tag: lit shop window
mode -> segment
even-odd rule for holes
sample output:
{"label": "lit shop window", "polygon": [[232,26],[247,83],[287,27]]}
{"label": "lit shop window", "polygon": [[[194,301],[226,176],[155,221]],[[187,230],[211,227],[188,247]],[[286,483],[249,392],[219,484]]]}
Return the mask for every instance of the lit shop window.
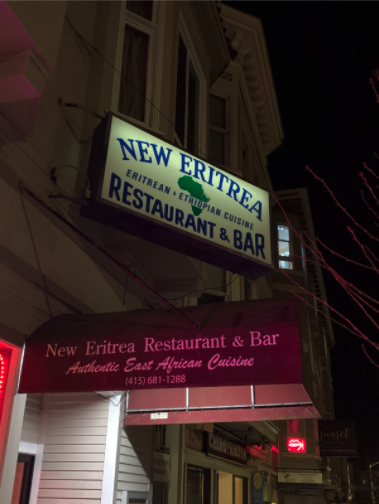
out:
{"label": "lit shop window", "polygon": [[290,232],[290,228],[287,226],[279,224],[277,227],[278,235],[278,244],[279,264],[279,268],[286,269],[293,269],[293,263],[291,255],[291,247]]}
{"label": "lit shop window", "polygon": [[178,47],[177,70],[176,104],[175,121],[175,129],[176,139],[179,146],[192,153],[197,153],[199,112],[198,113],[200,83],[188,50],[181,34],[179,34]]}
{"label": "lit shop window", "polygon": [[209,103],[210,107],[209,114],[209,162],[225,166],[227,165],[228,128],[227,127],[228,123],[227,116],[227,100],[221,97],[213,95],[210,95],[210,99]]}

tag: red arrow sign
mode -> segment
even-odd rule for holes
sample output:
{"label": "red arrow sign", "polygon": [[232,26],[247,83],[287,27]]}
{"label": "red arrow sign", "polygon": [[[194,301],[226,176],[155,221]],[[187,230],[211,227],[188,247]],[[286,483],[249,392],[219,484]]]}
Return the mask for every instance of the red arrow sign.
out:
{"label": "red arrow sign", "polygon": [[288,441],[287,445],[289,453],[290,452],[306,452],[306,446],[305,439],[303,438],[289,438]]}

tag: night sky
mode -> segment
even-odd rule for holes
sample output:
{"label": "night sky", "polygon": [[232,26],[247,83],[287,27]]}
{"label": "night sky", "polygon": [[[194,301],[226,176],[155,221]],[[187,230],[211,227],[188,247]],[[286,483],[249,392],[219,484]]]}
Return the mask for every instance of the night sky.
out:
{"label": "night sky", "polygon": [[[379,161],[374,158],[373,151],[379,152],[379,105],[368,81],[379,64],[379,8],[377,2],[242,2],[237,1],[224,3],[262,19],[285,137],[282,145],[269,158],[269,170],[275,190],[308,187],[316,235],[333,249],[356,260],[362,261],[362,256],[346,230],[348,222],[323,188],[304,168],[308,165],[327,182],[340,200],[359,221],[379,237],[378,229],[374,224],[375,218],[365,208],[360,196],[361,182],[358,175],[365,162],[379,173]],[[364,356],[359,339],[334,324],[336,346],[331,350],[336,419],[356,421],[360,458],[357,462],[363,467],[379,460],[379,370]],[[329,303],[354,321],[371,339],[379,341],[378,330],[364,317],[327,271],[324,275]],[[378,278],[375,273],[364,273],[361,269],[332,258],[331,263],[344,276],[363,290],[378,298]],[[379,365],[379,351],[369,349],[370,354]],[[379,245],[371,248],[379,255]]]}

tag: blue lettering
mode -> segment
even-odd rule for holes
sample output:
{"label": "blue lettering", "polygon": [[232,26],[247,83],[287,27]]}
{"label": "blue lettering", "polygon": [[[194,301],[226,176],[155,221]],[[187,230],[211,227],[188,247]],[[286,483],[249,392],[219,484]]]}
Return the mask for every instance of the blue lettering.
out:
{"label": "blue lettering", "polygon": [[142,191],[139,189],[135,189],[134,192],[135,199],[133,201],[133,206],[137,209],[141,209],[143,206],[143,202],[141,198],[143,195],[143,191]]}
{"label": "blue lettering", "polygon": [[192,214],[188,214],[184,228],[185,226],[186,230],[189,226],[196,232],[196,228],[194,216]]}
{"label": "blue lettering", "polygon": [[205,183],[206,181],[204,177],[204,173],[206,168],[204,164],[200,161],[196,159],[194,161],[195,165],[194,172],[194,177],[198,179],[199,179],[199,173],[201,178]]}
{"label": "blue lettering", "polygon": [[[234,196],[234,200],[238,202],[237,195],[238,192],[240,192],[240,188],[239,184],[231,180],[230,183],[229,191],[227,192],[227,196],[231,197],[232,192]],[[236,188],[233,188],[234,187]]]}
{"label": "blue lettering", "polygon": [[109,198],[113,198],[113,194],[117,195],[116,196],[117,201],[120,201],[119,189],[121,188],[121,178],[119,177],[114,173],[111,173],[111,178],[109,190]]}
{"label": "blue lettering", "polygon": [[213,176],[215,169],[213,167],[209,166],[208,165],[209,171],[209,177],[208,184],[212,186],[213,186]]}
{"label": "blue lettering", "polygon": [[264,236],[261,234],[256,234],[255,236],[255,240],[256,254],[258,258],[259,256],[259,251],[261,254],[263,259],[265,259],[264,248],[265,244],[264,240]]}
{"label": "blue lettering", "polygon": [[208,223],[210,227],[210,238],[214,239],[214,229],[216,226],[216,224],[208,221]]}
{"label": "blue lettering", "polygon": [[220,182],[218,187],[216,188],[219,189],[221,192],[222,190],[222,186],[225,179],[229,180],[229,177],[228,177],[222,173],[218,171],[217,170],[216,175],[220,175]]}
{"label": "blue lettering", "polygon": [[244,246],[244,250],[246,253],[247,249],[250,249],[253,256],[254,254],[255,256],[253,245],[252,237],[250,233],[248,232],[247,231]]}
{"label": "blue lettering", "polygon": [[153,149],[157,164],[160,165],[160,162],[162,158],[163,160],[164,166],[167,167],[167,166],[172,149],[167,148],[167,155],[165,154],[163,146],[162,148],[161,146],[159,152],[158,152],[156,144],[150,144]]}
{"label": "blue lettering", "polygon": [[134,140],[130,139],[127,141],[129,141],[131,145],[129,147],[126,143],[122,138],[117,138],[118,142],[119,140],[120,145],[123,155],[123,160],[129,160],[129,159],[126,154],[126,149],[132,157],[136,160],[137,160],[135,150],[134,144]]}
{"label": "blue lettering", "polygon": [[257,212],[257,216],[258,220],[262,221],[262,203],[259,201],[258,201],[248,210],[252,213],[253,211]]}
{"label": "blue lettering", "polygon": [[[145,155],[146,153],[148,156],[148,152],[147,148],[149,147],[149,143],[142,141],[137,140],[136,142],[137,142],[139,148],[140,154],[140,162],[151,163],[152,163],[152,160],[150,156],[147,160],[145,157]],[[145,145],[148,147],[143,147],[143,145]]]}
{"label": "blue lettering", "polygon": [[202,219],[198,217],[197,222],[197,231],[198,233],[202,233],[205,236],[207,236],[207,221],[205,220],[203,221]]}
{"label": "blue lettering", "polygon": [[184,212],[182,210],[176,209],[175,223],[176,225],[180,224],[183,227]]}
{"label": "blue lettering", "polygon": [[238,230],[234,230],[234,247],[239,250],[242,250],[242,232],[241,232]]}
{"label": "blue lettering", "polygon": [[124,188],[123,193],[122,202],[127,205],[130,206],[131,204],[127,199],[127,197],[131,195],[132,193],[128,191],[128,188],[134,189],[132,188],[134,187],[130,184],[126,182],[124,182]]}
{"label": "blue lettering", "polygon": [[180,153],[180,154],[182,158],[182,163],[180,171],[186,174],[191,176],[192,174],[192,173],[189,169],[188,173],[185,169],[185,167],[189,167],[190,162],[192,161],[192,157],[189,156],[183,153]]}
{"label": "blue lettering", "polygon": [[142,193],[145,195],[146,199],[146,212],[149,213],[150,207],[150,202],[155,198],[147,193]]}
{"label": "blue lettering", "polygon": [[[173,220],[173,210],[174,210],[172,206],[167,206],[169,205],[165,204],[164,218],[169,222],[172,222]],[[169,216],[168,213],[168,208],[170,211]]]}
{"label": "blue lettering", "polygon": [[[243,189],[240,203],[244,208],[248,208],[247,202],[248,204],[249,198],[248,199],[247,195],[250,196],[251,199],[252,195],[249,191],[248,191],[245,189]],[[246,205],[244,204],[245,202],[246,199]]]}
{"label": "blue lettering", "polygon": [[155,201],[152,210],[151,214],[154,215],[155,213],[159,213],[160,217],[163,219],[164,218],[163,213],[163,207],[161,202],[159,199],[155,199]]}

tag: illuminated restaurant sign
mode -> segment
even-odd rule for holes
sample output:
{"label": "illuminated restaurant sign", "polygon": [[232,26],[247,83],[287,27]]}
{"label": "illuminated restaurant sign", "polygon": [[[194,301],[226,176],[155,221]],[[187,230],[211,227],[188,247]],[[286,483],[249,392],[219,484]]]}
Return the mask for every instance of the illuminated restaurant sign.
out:
{"label": "illuminated restaurant sign", "polygon": [[297,303],[290,299],[285,301],[273,300],[267,301],[241,302],[184,308],[183,312],[199,326],[199,330],[191,329],[173,312],[166,310],[138,310],[127,312],[96,315],[63,315],[50,320],[38,329],[26,340],[24,358],[19,393],[59,392],[198,387],[211,387],[227,385],[302,383],[302,376]]}
{"label": "illuminated restaurant sign", "polygon": [[303,438],[289,438],[287,442],[287,447],[289,452],[305,453],[306,451],[306,440]]}
{"label": "illuminated restaurant sign", "polygon": [[91,204],[82,210],[82,215],[140,237],[251,278],[256,278],[266,273],[272,266],[270,231],[270,202],[269,193],[186,152],[128,123],[109,113],[95,131],[88,172],[91,182]]}

